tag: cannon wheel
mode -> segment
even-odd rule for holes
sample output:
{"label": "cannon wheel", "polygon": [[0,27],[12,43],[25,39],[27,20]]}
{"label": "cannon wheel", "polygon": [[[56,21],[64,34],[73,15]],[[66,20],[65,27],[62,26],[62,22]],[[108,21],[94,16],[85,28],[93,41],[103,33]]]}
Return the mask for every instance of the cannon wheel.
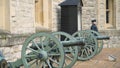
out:
{"label": "cannon wheel", "polygon": [[[63,45],[65,52],[65,59],[64,68],[70,68],[74,65],[77,60],[78,56],[78,51],[77,46],[72,46],[64,47],[64,43]],[[77,40],[75,38],[68,34],[64,32],[53,32],[52,34],[57,38],[58,38],[60,42],[63,41],[64,41]],[[63,37],[63,38],[62,39],[62,37]]]}
{"label": "cannon wheel", "polygon": [[[22,61],[24,65],[25,68],[62,68],[64,63],[64,56],[63,45],[53,36],[49,34],[45,33],[38,33],[34,34],[28,38],[26,40],[23,45],[21,55]],[[32,48],[33,45],[35,48]],[[57,59],[55,58],[53,57],[57,57]]]}
{"label": "cannon wheel", "polygon": [[85,30],[80,30],[82,31],[79,31],[73,34],[73,36],[77,39],[84,40],[85,41],[85,45],[84,46],[80,45],[78,48],[78,60],[84,60],[82,61],[90,59],[94,56],[95,56],[96,53],[98,49],[97,42],[96,38],[93,36],[94,35],[89,32]]}
{"label": "cannon wheel", "polygon": [[[98,44],[98,50],[96,54],[99,54],[103,48],[103,40],[97,40]],[[87,30],[90,31],[93,35],[98,36],[100,36],[100,33],[97,32],[92,30]]]}
{"label": "cannon wheel", "polygon": [[4,59],[3,58],[0,62],[0,68],[8,68],[7,61]]}

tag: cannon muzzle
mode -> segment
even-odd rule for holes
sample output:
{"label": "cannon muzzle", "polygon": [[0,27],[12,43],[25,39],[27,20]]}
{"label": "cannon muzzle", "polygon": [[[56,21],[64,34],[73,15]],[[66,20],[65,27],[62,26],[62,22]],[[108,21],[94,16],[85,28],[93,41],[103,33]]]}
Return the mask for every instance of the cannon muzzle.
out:
{"label": "cannon muzzle", "polygon": [[108,36],[96,36],[97,40],[109,40],[111,38]]}

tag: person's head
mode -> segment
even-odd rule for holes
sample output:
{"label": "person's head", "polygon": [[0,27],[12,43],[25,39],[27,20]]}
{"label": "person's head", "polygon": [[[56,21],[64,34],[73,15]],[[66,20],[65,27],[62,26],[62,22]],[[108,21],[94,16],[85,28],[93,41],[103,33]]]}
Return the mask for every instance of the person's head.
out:
{"label": "person's head", "polygon": [[96,20],[95,19],[91,21],[93,23],[91,24],[96,24]]}

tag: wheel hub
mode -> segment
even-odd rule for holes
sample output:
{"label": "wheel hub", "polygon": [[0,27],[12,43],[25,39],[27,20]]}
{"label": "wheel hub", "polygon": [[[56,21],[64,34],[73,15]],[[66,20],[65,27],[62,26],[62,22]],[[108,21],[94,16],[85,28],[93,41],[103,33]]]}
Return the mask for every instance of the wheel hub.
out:
{"label": "wheel hub", "polygon": [[38,56],[39,59],[42,60],[47,60],[48,56],[46,51],[41,51]]}

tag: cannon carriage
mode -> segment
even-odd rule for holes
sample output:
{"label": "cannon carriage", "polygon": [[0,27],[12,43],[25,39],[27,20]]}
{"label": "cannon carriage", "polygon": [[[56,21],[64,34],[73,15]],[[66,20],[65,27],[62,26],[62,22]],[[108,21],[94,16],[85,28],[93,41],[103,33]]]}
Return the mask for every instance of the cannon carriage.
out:
{"label": "cannon carriage", "polygon": [[96,55],[101,51],[103,46],[103,41],[101,40],[108,39],[110,38],[107,36],[103,36],[96,32],[91,30],[82,30],[77,32],[76,32],[72,35],[69,34],[64,32],[58,32],[46,33],[40,32],[42,33],[36,33],[27,38],[23,45],[21,53],[21,58],[17,60],[14,62],[7,62],[2,55],[1,57],[0,55],[0,64],[1,68],[70,68],[74,65],[77,60],[88,60],[95,56]]}

